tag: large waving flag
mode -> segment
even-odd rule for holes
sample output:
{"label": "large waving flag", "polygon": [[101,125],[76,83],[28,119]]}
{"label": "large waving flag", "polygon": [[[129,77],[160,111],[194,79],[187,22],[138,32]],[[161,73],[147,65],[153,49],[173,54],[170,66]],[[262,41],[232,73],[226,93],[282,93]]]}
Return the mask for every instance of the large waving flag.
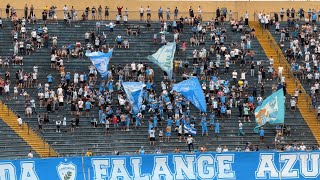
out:
{"label": "large waving flag", "polygon": [[164,71],[168,74],[169,79],[172,79],[173,69],[173,62],[174,56],[176,49],[176,43],[174,42],[172,43],[168,43],[160,48],[157,52],[153,54],[148,56],[147,59],[152,62],[156,64]]}
{"label": "large waving flag", "polygon": [[88,53],[88,51],[85,55],[90,58],[90,59],[97,70],[101,75],[104,79],[107,76],[108,72],[108,66],[110,59],[112,56],[113,51],[111,51],[107,53],[99,52],[94,52]]}
{"label": "large waving flag", "polygon": [[185,124],[184,127],[184,129],[188,131],[188,133],[192,135],[193,136],[195,136],[197,133],[196,129],[191,127],[189,124]]}
{"label": "large waving flag", "polygon": [[200,110],[203,112],[206,112],[206,102],[204,94],[199,81],[198,78],[191,78],[187,80],[185,80],[173,86],[173,90],[180,93],[194,105]]}
{"label": "large waving flag", "polygon": [[277,124],[284,123],[285,108],[284,103],[284,95],[283,90],[282,88],[277,91],[268,97],[262,102],[261,106],[258,106],[255,110],[255,117],[257,125],[253,131],[258,132],[259,127],[260,127],[267,123],[273,124]]}
{"label": "large waving flag", "polygon": [[127,98],[132,107],[132,110],[133,114],[136,114],[140,112],[140,110],[142,103],[143,89],[146,85],[144,83],[138,82],[123,82],[122,85],[127,95]]}

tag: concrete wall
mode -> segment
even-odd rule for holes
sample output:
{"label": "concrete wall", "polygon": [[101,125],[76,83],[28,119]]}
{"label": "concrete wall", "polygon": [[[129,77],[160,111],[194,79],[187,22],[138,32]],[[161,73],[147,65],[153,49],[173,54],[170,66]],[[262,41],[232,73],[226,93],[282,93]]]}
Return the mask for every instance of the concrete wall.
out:
{"label": "concrete wall", "polygon": [[[53,1],[45,0],[17,0],[6,0],[8,1],[2,0],[4,1],[0,1],[0,6],[1,10],[0,14],[3,18],[5,16],[5,12],[4,8],[8,2],[17,9],[23,9],[24,5],[28,3],[29,7],[32,3],[36,9],[39,9],[39,14],[41,9],[43,9],[47,6],[56,5],[60,11],[65,4],[70,9],[73,5],[75,9],[83,11],[85,7],[89,6],[90,7],[95,6],[96,8],[101,4],[103,8],[106,5],[110,7],[110,11],[116,11],[116,6],[122,6],[124,7],[123,11],[127,7],[129,11],[137,11],[135,12],[129,12],[129,20],[138,18],[138,10],[142,5],[145,9],[149,5],[153,12],[153,19],[157,16],[156,12],[160,5],[164,9],[168,7],[173,11],[173,10],[177,5],[180,12],[187,12],[190,6],[192,6],[196,14],[199,4],[202,8],[204,13],[209,13],[211,18],[217,7],[226,7],[234,12],[238,12],[238,17],[243,16],[246,10],[247,10],[252,18],[254,11],[275,12],[280,12],[281,7],[288,8],[292,8],[292,7],[296,9],[303,8],[306,10],[310,8],[314,8],[318,11],[320,7],[320,1],[210,1],[200,0],[196,1],[188,0],[124,0],[93,0],[95,1],[87,0],[51,0]],[[111,13],[113,19],[115,14]],[[83,12],[78,12],[79,15]]]}

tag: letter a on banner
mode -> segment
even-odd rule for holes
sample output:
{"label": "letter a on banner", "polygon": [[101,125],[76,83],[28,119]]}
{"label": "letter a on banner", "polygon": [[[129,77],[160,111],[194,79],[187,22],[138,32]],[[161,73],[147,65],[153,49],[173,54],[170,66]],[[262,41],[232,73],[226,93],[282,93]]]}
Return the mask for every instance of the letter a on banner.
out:
{"label": "letter a on banner", "polygon": [[157,52],[153,54],[148,56],[147,59],[152,62],[159,66],[160,68],[168,74],[169,79],[172,79],[173,71],[173,62],[174,56],[176,49],[176,43],[174,42],[172,43],[168,43],[160,48]]}
{"label": "letter a on banner", "polygon": [[97,70],[101,75],[104,78],[108,77],[107,76],[108,70],[108,66],[110,59],[112,56],[113,51],[111,51],[107,53],[99,52],[86,53],[85,55],[90,58],[90,59]]}
{"label": "letter a on banner", "polygon": [[123,82],[122,85],[127,96],[127,98],[132,107],[133,114],[135,114],[139,113],[142,103],[143,88],[146,86],[144,83],[138,82]]}
{"label": "letter a on banner", "polygon": [[191,78],[187,80],[185,80],[173,86],[173,90],[180,93],[194,105],[200,110],[203,112],[206,112],[206,102],[204,94],[199,81],[198,78]]}

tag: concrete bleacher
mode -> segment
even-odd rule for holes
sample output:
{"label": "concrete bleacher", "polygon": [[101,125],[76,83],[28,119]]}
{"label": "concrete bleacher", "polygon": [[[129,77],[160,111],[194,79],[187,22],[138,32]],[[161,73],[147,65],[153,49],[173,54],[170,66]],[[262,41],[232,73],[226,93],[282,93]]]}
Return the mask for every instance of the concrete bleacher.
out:
{"label": "concrete bleacher", "polygon": [[[93,128],[90,124],[90,117],[81,116],[80,121],[80,127],[76,128],[74,133],[70,133],[69,126],[72,117],[70,115],[70,105],[66,105],[64,109],[49,114],[50,124],[45,124],[41,133],[48,143],[52,145],[59,154],[64,156],[73,155],[83,155],[89,147],[94,153],[99,155],[110,154],[116,149],[125,154],[131,154],[137,151],[140,146],[144,146],[147,152],[153,152],[156,147],[150,147],[147,137],[147,126],[148,114],[145,118],[144,124],[140,127],[127,132],[119,131],[113,131],[111,125],[111,135],[105,135],[105,131],[103,127]],[[199,135],[195,136],[196,146],[206,146],[209,151],[214,151],[218,145],[227,145],[230,151],[239,145],[242,149],[247,142],[249,142],[262,148],[268,146],[274,148],[275,126],[266,125],[265,129],[266,135],[264,144],[259,144],[259,135],[252,132],[255,126],[253,114],[250,117],[252,123],[244,123],[244,128],[245,136],[238,136],[238,109],[233,107],[231,118],[224,120],[224,126],[221,130],[220,136],[215,139],[213,130],[209,130],[209,138]],[[124,27],[116,28],[114,33],[110,34],[106,28],[102,26],[102,30],[107,34],[107,38],[111,45],[115,44],[114,39],[119,33],[130,41],[130,49],[119,49],[115,48],[113,56],[110,63],[116,65],[120,64],[123,66],[132,62],[148,62],[153,68],[156,75],[154,79],[158,89],[163,78],[161,69],[147,61],[146,56],[156,52],[161,45],[152,43],[153,32],[159,32],[159,23],[152,23],[152,28],[155,31],[146,31],[145,24],[141,24],[141,34],[138,36],[126,36]],[[79,41],[84,45],[84,36],[85,32],[95,29],[95,21],[88,21],[70,26],[66,25],[61,22],[58,24],[47,24],[49,35],[58,37],[58,47]],[[50,69],[50,64],[49,49],[43,48],[37,50],[30,56],[24,56],[24,65],[22,68],[27,72],[31,72],[34,65],[39,66],[39,81],[43,83],[47,80],[46,75],[50,73],[55,77],[52,89],[56,90],[60,75],[55,69]],[[286,113],[285,119],[285,123],[291,127],[291,132],[292,136],[284,137],[283,143],[303,142],[308,146],[314,145],[316,141],[302,117],[299,111]],[[9,21],[4,21],[4,28],[0,32],[0,56],[7,56],[12,55],[12,42],[10,33],[11,25]],[[24,98],[20,97],[16,100],[5,100],[5,103],[13,109],[18,114],[22,116],[25,122],[32,126],[37,127],[37,119],[35,115],[30,118],[24,117]],[[90,62],[86,57],[83,59],[70,59],[70,61],[64,60],[65,68],[66,72],[70,71],[87,72]],[[163,152],[172,152],[177,145],[183,151],[187,151],[187,145],[183,142],[178,142],[178,137],[173,133],[170,143],[155,143],[160,146]],[[257,40],[252,39],[252,48],[256,54],[255,59],[267,60],[262,48]],[[228,25],[226,25],[228,32],[226,42],[228,46],[232,41],[240,42],[241,33],[233,33]],[[58,119],[62,120],[64,114],[68,120],[67,127],[62,127],[61,133],[55,133],[56,127],[54,121]],[[186,25],[184,33],[180,34],[180,39],[188,41],[192,34],[191,27]],[[271,95],[271,85],[277,82],[266,81],[265,86],[265,95]],[[14,81],[16,71],[22,67],[19,66],[10,66],[11,77]],[[187,57],[192,63],[192,58],[191,53],[195,47],[187,46]],[[36,99],[37,93],[36,88],[30,88],[26,91]],[[246,76],[251,85],[257,81],[257,77],[250,77],[249,72]],[[223,79],[231,79],[231,74],[223,74],[222,72],[218,75]],[[42,24],[37,25],[27,25],[28,33]],[[230,72],[240,69],[239,63],[230,67]],[[198,122],[196,128],[201,135],[200,118],[197,118]],[[42,113],[46,112],[45,108],[37,108],[37,113]],[[192,107],[192,115],[198,117],[197,111]],[[96,109],[90,112],[97,117],[99,111]],[[207,38],[205,47],[208,49],[211,45]],[[167,40],[172,41],[173,39],[172,35],[167,35]],[[178,56],[175,58],[185,60],[186,57]],[[3,75],[5,71],[1,68],[0,75]],[[132,24],[140,24],[140,22],[129,22]],[[183,80],[177,76],[177,82]],[[203,46],[199,46],[195,48],[199,50]],[[250,88],[246,93],[251,93]],[[269,64],[263,60],[263,64]]]}
{"label": "concrete bleacher", "polygon": [[[13,159],[27,158],[29,151],[33,149],[6,124],[4,123],[2,119],[0,119],[0,152],[1,150],[0,158],[3,159],[9,159],[15,158]],[[33,153],[34,157],[38,157],[38,156],[35,151]]]}
{"label": "concrete bleacher", "polygon": [[[304,89],[310,94],[310,88],[312,87],[314,80],[314,76],[313,79],[310,85],[307,81],[307,79],[304,80],[300,79],[301,84],[302,84]],[[270,32],[273,36],[276,41],[280,44],[280,34],[276,34],[275,32],[275,28],[273,25],[269,30]],[[286,41],[284,41],[284,47],[282,48],[281,49],[284,54],[286,54],[285,52],[290,46],[290,40]],[[299,65],[304,66],[305,66],[304,57],[300,58],[296,58],[296,61]],[[280,25],[280,30],[287,27],[287,23],[285,22],[281,22]],[[297,22],[300,26],[306,24],[306,22],[301,20],[298,20],[297,18]],[[293,32],[291,28],[289,34],[290,38],[294,40],[292,37],[292,34]],[[312,68],[313,70],[312,62],[311,53],[310,55],[310,65]],[[300,42],[299,45],[299,46],[303,53],[304,50],[304,46],[303,48]],[[310,52],[312,52],[311,50]]]}

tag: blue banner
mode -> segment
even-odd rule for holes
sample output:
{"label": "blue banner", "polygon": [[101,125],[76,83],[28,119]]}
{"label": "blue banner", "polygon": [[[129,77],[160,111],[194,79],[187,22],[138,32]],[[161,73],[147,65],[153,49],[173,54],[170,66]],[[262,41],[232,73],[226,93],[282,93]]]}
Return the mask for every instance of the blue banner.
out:
{"label": "blue banner", "polygon": [[147,59],[152,62],[158,65],[161,69],[167,73],[169,79],[172,79],[173,71],[173,61],[176,49],[176,43],[174,42],[172,43],[168,43],[160,48],[159,49],[156,53],[153,54],[148,56]]}
{"label": "blue banner", "polygon": [[132,110],[133,114],[136,114],[140,112],[140,110],[142,103],[143,88],[146,86],[144,83],[138,82],[123,82],[122,85],[127,95],[127,98],[132,107]]}
{"label": "blue banner", "polygon": [[96,52],[88,53],[88,51],[85,55],[90,58],[90,59],[97,70],[101,75],[103,78],[107,77],[108,73],[108,66],[110,59],[112,56],[113,51],[111,51],[107,53],[100,52]]}
{"label": "blue banner", "polygon": [[255,110],[255,117],[257,125],[258,126],[254,129],[257,133],[257,128],[262,126],[267,123],[274,124],[284,123],[285,108],[284,105],[284,96],[283,89],[280,89],[268,97],[262,102],[261,106],[258,106]]}
{"label": "blue banner", "polygon": [[198,78],[190,78],[190,79],[182,81],[182,82],[173,85],[173,90],[180,93],[194,105],[200,110],[203,112],[206,112],[206,102],[204,94]]}
{"label": "blue banner", "polygon": [[215,153],[177,154],[146,155],[124,156],[77,157],[69,158],[32,159],[0,161],[0,179],[3,180],[119,180],[185,180],[189,179],[216,180],[245,180],[268,179],[297,179],[301,180],[308,179],[320,179],[319,164],[320,152],[289,152],[283,153],[268,151],[270,152],[237,152]]}

